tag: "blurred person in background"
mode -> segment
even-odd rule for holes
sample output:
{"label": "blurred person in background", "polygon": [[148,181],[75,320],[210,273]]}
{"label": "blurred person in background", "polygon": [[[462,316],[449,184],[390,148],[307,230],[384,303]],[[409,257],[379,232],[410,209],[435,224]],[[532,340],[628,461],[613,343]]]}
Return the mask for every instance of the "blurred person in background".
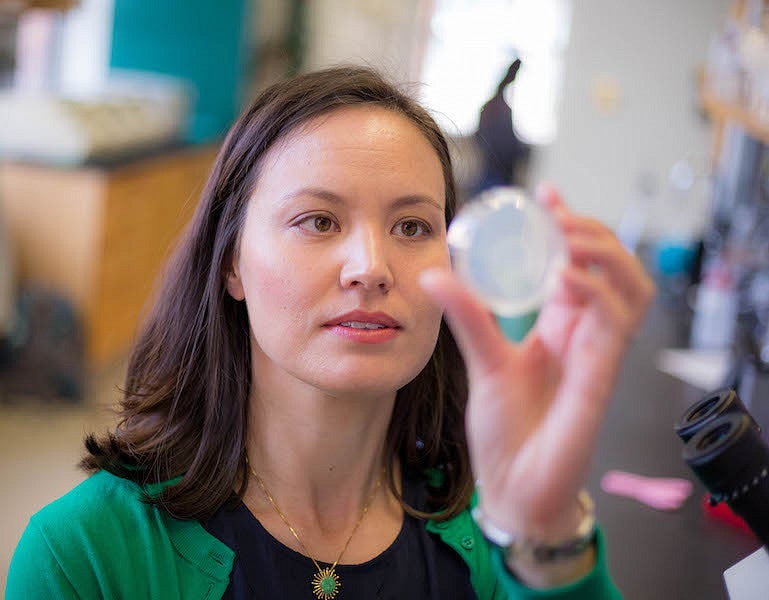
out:
{"label": "blurred person in background", "polygon": [[514,129],[512,110],[504,95],[506,90],[515,80],[521,65],[521,60],[516,58],[510,65],[498,85],[494,96],[485,103],[481,110],[476,138],[476,142],[480,153],[482,170],[478,184],[478,192],[497,186],[522,185],[522,171],[530,152],[530,147],[517,136]]}
{"label": "blurred person in background", "polygon": [[396,598],[618,598],[606,568],[604,543],[582,485],[622,355],[651,298],[654,287],[640,265],[601,223],[571,214],[551,187],[539,194],[568,239],[572,260],[532,331],[520,345],[505,340],[487,311],[451,273],[445,232],[456,210],[455,185],[445,137],[425,110],[369,68],[341,67],[298,76],[265,89],[235,124],[223,144],[190,227],[165,276],[161,292],[131,355],[118,427],[104,437],[88,436],[83,467],[93,474],[79,486],[32,517],[13,557],[8,579],[7,598]]}

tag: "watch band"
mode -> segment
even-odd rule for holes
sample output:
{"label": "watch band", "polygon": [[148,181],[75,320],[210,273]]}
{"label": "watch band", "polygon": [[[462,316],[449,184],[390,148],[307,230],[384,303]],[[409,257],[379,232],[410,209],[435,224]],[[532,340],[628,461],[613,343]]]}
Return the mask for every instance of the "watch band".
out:
{"label": "watch band", "polygon": [[577,556],[594,543],[596,525],[593,502],[588,493],[583,489],[578,495],[578,501],[583,511],[583,516],[573,537],[558,543],[547,543],[531,539],[508,532],[491,521],[478,504],[472,511],[472,516],[486,539],[503,549],[507,559],[541,563],[553,562]]}

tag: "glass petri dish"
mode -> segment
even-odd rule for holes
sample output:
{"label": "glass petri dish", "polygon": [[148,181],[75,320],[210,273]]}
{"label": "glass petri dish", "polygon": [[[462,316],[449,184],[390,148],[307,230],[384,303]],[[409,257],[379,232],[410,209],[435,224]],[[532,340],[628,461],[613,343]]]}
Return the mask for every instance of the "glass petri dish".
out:
{"label": "glass petri dish", "polygon": [[498,187],[483,193],[463,206],[453,220],[446,235],[455,272],[496,315],[504,317],[521,316],[539,308],[557,284],[558,274],[567,262],[567,254],[563,236],[551,216],[522,189],[509,187]]}

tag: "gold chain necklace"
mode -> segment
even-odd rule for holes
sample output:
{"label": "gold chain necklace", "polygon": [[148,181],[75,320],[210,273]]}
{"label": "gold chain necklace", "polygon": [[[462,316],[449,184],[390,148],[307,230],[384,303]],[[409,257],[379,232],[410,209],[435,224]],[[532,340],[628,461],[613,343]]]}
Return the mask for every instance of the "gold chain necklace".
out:
{"label": "gold chain necklace", "polygon": [[312,560],[317,570],[311,581],[314,594],[318,600],[333,600],[339,592],[341,587],[341,582],[335,570],[367,512],[381,484],[381,476],[377,479],[377,483],[362,510],[361,514],[337,559],[331,567],[321,568],[317,561],[312,557],[295,530],[278,506],[261,479],[249,464],[250,471],[260,486],[269,502],[297,541],[306,555]]}

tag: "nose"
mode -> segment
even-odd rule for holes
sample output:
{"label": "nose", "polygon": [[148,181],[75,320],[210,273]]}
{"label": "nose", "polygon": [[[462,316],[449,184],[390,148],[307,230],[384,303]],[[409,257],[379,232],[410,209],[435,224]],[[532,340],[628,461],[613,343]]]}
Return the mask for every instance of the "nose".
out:
{"label": "nose", "polygon": [[376,290],[386,293],[391,289],[394,281],[387,250],[387,238],[373,229],[363,229],[348,238],[348,243],[344,244],[342,251],[344,255],[340,275],[340,283],[343,288],[360,288],[366,291],[372,291]]}

